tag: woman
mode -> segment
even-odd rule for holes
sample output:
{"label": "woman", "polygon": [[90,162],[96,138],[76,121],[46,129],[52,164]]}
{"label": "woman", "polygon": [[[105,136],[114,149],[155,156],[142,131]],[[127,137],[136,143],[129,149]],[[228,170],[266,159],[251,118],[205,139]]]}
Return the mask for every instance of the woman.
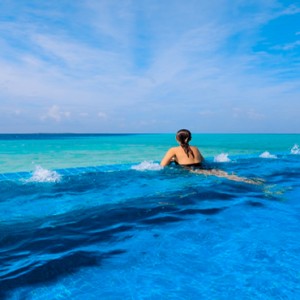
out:
{"label": "woman", "polygon": [[176,135],[176,139],[180,146],[171,148],[168,150],[165,156],[162,160],[160,164],[162,166],[168,166],[172,161],[180,165],[185,166],[191,167],[200,166],[204,159],[200,152],[198,148],[194,146],[190,146],[189,143],[192,139],[191,132],[186,129],[180,129]]}
{"label": "woman", "polygon": [[254,180],[238,176],[233,174],[229,174],[224,171],[216,169],[204,169],[202,165],[204,159],[198,148],[194,146],[190,146],[189,143],[192,139],[191,132],[186,129],[180,129],[176,135],[176,139],[180,146],[171,148],[168,150],[161,162],[160,165],[164,167],[168,165],[173,162],[177,164],[185,167],[189,169],[194,173],[206,175],[211,175],[219,177],[223,177],[235,181],[244,182],[252,184],[262,184],[262,180]]}

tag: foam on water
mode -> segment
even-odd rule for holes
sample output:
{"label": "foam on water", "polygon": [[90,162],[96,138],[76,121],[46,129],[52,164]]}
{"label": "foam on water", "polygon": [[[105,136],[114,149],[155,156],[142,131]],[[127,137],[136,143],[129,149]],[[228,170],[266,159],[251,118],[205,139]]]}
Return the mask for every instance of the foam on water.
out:
{"label": "foam on water", "polygon": [[266,151],[262,153],[259,157],[262,158],[266,158],[275,159],[278,157],[275,155],[269,153],[271,152]]}
{"label": "foam on water", "polygon": [[299,145],[295,144],[292,148],[291,150],[291,154],[295,154],[299,155],[300,153],[300,149]]}
{"label": "foam on water", "polygon": [[159,164],[152,161],[143,161],[143,162],[137,165],[133,166],[132,165],[132,169],[140,171],[144,171],[149,170],[155,171],[163,169],[163,167],[159,165]]}
{"label": "foam on water", "polygon": [[35,170],[32,175],[29,179],[25,180],[25,182],[59,182],[61,178],[61,175],[60,175],[55,171],[50,170],[42,168],[41,166],[36,166]]}
{"label": "foam on water", "polygon": [[230,158],[229,158],[227,153],[222,153],[214,157],[214,162],[229,162],[231,161]]}
{"label": "foam on water", "polygon": [[[237,292],[245,299],[297,299],[299,292],[299,277],[298,242],[300,238],[299,225],[299,182],[300,160],[290,154],[276,160],[258,159],[258,155],[267,149],[274,153],[279,153],[273,148],[266,146],[245,159],[235,156],[233,152],[229,152],[234,163],[224,163],[219,167],[229,174],[233,173],[247,178],[262,177],[266,183],[256,185],[188,172],[179,168],[171,168],[165,171],[146,171],[162,169],[158,161],[142,158],[139,162],[121,165],[68,169],[55,169],[45,166],[36,168],[34,173],[18,174],[35,182],[28,184],[7,181],[0,184],[0,208],[1,212],[0,299],[16,299],[49,300],[62,298],[75,300],[88,299],[93,296],[97,299],[130,299],[133,294],[141,298],[158,298],[165,294],[170,294],[172,298],[185,299],[237,299]],[[230,161],[227,153],[216,156],[217,161]],[[59,180],[59,173],[62,177],[60,184],[40,183]],[[180,287],[174,293],[170,293],[175,286]],[[149,292],[149,285],[154,288]],[[286,149],[290,150],[291,143]]]}

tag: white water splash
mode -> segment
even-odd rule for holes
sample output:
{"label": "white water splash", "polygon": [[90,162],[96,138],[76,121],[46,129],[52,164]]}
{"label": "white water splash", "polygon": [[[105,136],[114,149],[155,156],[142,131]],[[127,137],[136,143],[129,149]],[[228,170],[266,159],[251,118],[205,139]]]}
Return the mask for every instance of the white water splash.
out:
{"label": "white water splash", "polygon": [[61,175],[60,175],[55,171],[50,170],[42,168],[41,166],[36,166],[36,168],[31,177],[32,178],[27,179],[26,182],[59,182],[61,178]]}
{"label": "white water splash", "polygon": [[295,154],[299,155],[300,153],[300,149],[299,145],[295,144],[292,148],[291,150],[291,154]]}
{"label": "white water splash", "polygon": [[214,157],[214,162],[230,162],[231,160],[228,156],[228,154],[226,153],[222,153]]}
{"label": "white water splash", "polygon": [[155,163],[152,161],[145,161],[137,165],[131,167],[132,169],[140,171],[150,170],[155,171],[163,169],[163,167],[159,165],[161,164]]}
{"label": "white water splash", "polygon": [[266,151],[262,153],[259,157],[262,158],[266,158],[275,159],[278,157],[275,155],[269,153],[271,152]]}

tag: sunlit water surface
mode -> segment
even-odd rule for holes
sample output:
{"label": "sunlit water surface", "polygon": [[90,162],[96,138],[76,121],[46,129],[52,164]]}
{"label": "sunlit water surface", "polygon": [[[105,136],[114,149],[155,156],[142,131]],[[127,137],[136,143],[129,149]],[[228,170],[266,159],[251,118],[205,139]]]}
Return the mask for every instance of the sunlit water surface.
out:
{"label": "sunlit water surface", "polygon": [[[110,139],[112,154],[102,143],[102,136],[94,137],[38,139],[2,139],[0,143],[10,145],[1,155],[9,159],[0,161],[3,167],[0,177],[0,299],[232,299],[298,299],[300,292],[300,230],[300,164],[299,135],[277,136],[263,139],[261,135],[246,137],[214,136],[206,135],[206,146],[203,135],[193,138],[194,145],[203,142],[201,150],[205,155],[209,166],[245,177],[263,179],[265,183],[256,185],[192,173],[187,170],[174,166],[162,169],[157,162],[174,140],[172,135],[158,135],[159,145],[155,143],[155,135],[131,136],[104,136],[103,140]],[[79,159],[78,146],[83,148],[83,160]],[[100,163],[105,159],[101,155],[111,158],[110,163]],[[54,143],[62,151],[58,154],[53,149]],[[260,145],[253,146],[253,140],[262,141]],[[114,162],[112,152],[120,154]],[[66,150],[72,143],[76,145],[73,150]],[[69,151],[70,156],[62,158]]]}

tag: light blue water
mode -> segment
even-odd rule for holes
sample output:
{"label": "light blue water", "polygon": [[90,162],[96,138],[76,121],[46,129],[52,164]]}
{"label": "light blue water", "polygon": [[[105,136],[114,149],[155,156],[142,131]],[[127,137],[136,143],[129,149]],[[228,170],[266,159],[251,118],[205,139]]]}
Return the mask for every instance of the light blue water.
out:
{"label": "light blue water", "polygon": [[[3,170],[0,176],[0,299],[298,299],[300,294],[300,235],[299,231],[300,219],[300,154],[299,148],[293,146],[299,142],[299,135],[253,135],[249,136],[221,135],[195,135],[192,143],[200,146],[210,165],[249,178],[261,178],[266,181],[263,185],[255,185],[214,177],[205,177],[177,167],[160,169],[157,162],[175,139],[172,135],[130,136],[64,137],[33,139],[1,140],[1,145],[9,145],[6,152],[1,154],[9,161],[2,161]],[[96,147],[97,153],[112,158],[110,147],[114,153],[121,153],[113,164],[95,163],[99,161],[92,154]],[[40,154],[44,158],[54,156],[49,168],[46,161],[31,165],[30,159],[36,159]],[[69,152],[72,159],[65,162],[60,156]],[[54,144],[62,150],[59,154],[50,152]],[[6,174],[15,171],[29,171],[39,165],[35,172]],[[80,147],[84,154],[79,160],[75,153]],[[144,162],[146,153],[154,162]],[[129,154],[139,153],[133,160]],[[83,165],[97,168],[77,168]],[[143,152],[144,146],[152,148]],[[24,144],[21,152],[19,145]]]}
{"label": "light blue water", "polygon": [[[168,148],[177,145],[174,134],[151,134],[143,135],[129,134],[113,135],[109,134],[103,135],[74,135],[70,134],[60,135],[46,135],[42,134],[24,135],[0,135],[0,173],[8,172],[31,171],[38,166],[49,169],[106,165],[133,163],[139,163],[143,161],[160,161]],[[271,134],[193,134],[193,138],[191,144],[197,145],[205,157],[213,157],[221,153],[227,153],[230,155],[242,155],[253,154],[258,155],[265,151],[274,152],[282,152],[287,153],[296,144],[300,145],[300,135],[295,134],[279,135]]]}

